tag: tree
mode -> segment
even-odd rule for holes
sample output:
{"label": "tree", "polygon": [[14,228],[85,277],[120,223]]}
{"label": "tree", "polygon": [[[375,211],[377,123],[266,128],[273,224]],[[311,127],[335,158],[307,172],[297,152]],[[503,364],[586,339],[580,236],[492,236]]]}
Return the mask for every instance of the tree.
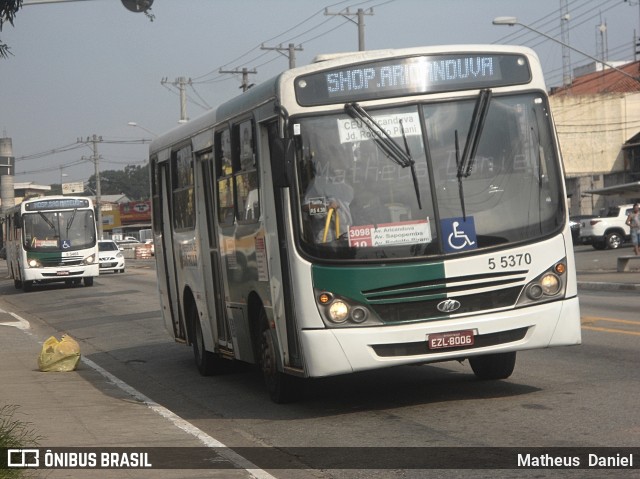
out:
{"label": "tree", "polygon": [[[145,200],[150,198],[150,191],[149,168],[148,164],[144,166],[134,165],[128,165],[122,170],[108,170],[100,172],[101,195],[124,194],[132,200]],[[92,191],[96,191],[96,179],[94,174],[88,179],[88,188]]]}
{"label": "tree", "polygon": [[[8,22],[13,26],[16,13],[23,7],[23,0],[0,0],[0,31],[2,31],[3,23]],[[155,17],[151,12],[151,6],[154,0],[122,0],[123,5],[129,10],[135,12],[143,12],[151,22]],[[0,42],[0,59],[6,58],[11,54],[9,45]],[[61,1],[80,1],[78,0],[58,0]]]}
{"label": "tree", "polygon": [[[0,31],[2,31],[2,28],[5,22],[10,23],[13,27],[14,23],[14,19],[17,12],[22,6],[23,0],[0,0]],[[0,41],[0,59],[8,57],[10,53],[10,47]]]}

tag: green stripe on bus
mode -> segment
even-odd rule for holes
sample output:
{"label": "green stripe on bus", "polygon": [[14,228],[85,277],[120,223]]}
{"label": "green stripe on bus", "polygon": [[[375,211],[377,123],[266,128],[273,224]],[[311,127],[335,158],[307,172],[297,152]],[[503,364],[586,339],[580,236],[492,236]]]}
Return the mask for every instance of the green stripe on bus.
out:
{"label": "green stripe on bus", "polygon": [[[312,270],[313,285],[317,290],[329,292],[364,303],[370,302],[363,293],[378,290],[395,289],[414,289],[415,285],[422,283],[432,282],[442,285],[446,283],[444,262],[426,264],[408,264],[369,266],[335,266],[313,265]],[[439,294],[441,298],[446,298],[446,294]]]}
{"label": "green stripe on bus", "polygon": [[61,261],[63,256],[61,252],[27,252],[27,260],[33,259],[53,261]]}

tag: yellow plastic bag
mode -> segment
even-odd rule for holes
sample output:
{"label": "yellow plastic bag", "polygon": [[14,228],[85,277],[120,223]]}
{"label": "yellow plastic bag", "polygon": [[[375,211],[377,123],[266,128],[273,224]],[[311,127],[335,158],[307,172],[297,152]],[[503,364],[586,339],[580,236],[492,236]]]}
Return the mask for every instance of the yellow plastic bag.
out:
{"label": "yellow plastic bag", "polygon": [[79,345],[74,339],[67,335],[63,335],[59,342],[54,336],[49,337],[44,343],[38,359],[38,365],[40,370],[44,372],[63,372],[76,370],[75,369],[80,359],[80,349]]}

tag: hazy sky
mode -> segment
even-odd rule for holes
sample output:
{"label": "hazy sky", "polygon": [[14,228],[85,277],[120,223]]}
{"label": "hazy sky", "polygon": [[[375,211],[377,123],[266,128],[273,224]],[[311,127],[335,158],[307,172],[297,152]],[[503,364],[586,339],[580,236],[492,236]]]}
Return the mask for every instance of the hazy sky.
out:
{"label": "hazy sky", "polygon": [[[123,169],[127,164],[144,165],[149,145],[117,143],[152,137],[145,129],[128,126],[132,121],[153,132],[161,133],[175,126],[180,116],[178,90],[171,84],[179,77],[189,78],[187,113],[191,119],[240,92],[240,75],[220,75],[218,70],[257,69],[249,80],[257,84],[288,68],[288,59],[274,50],[260,50],[260,44],[270,47],[292,43],[304,49],[295,53],[298,65],[307,64],[319,53],[357,50],[357,27],[342,16],[324,16],[325,6],[332,12],[373,7],[373,15],[365,17],[366,49],[469,43],[511,43],[532,46],[540,56],[549,87],[562,83],[562,46],[517,26],[493,26],[492,19],[498,16],[516,16],[519,21],[560,39],[560,0],[211,0],[154,0],[152,23],[144,14],[128,12],[118,0],[88,0],[75,2],[25,6],[17,14],[15,26],[5,25],[0,39],[10,45],[13,56],[0,61],[0,135],[12,138],[16,167],[16,182],[56,183],[87,180],[94,172],[90,148],[75,143],[94,134],[103,137],[99,147],[101,170]],[[640,29],[640,0],[567,0],[570,16],[569,44],[598,58],[603,44],[607,47],[609,61],[633,59],[633,37]],[[575,52],[570,52],[573,67],[591,61]],[[606,23],[606,34],[601,35],[599,25]]]}

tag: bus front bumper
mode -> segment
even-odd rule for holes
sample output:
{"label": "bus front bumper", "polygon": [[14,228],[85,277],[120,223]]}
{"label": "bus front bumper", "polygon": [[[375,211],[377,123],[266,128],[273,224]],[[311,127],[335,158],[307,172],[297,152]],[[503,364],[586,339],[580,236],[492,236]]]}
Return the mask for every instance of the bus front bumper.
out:
{"label": "bus front bumper", "polygon": [[[580,315],[578,302],[576,298],[519,309],[473,316],[391,326],[342,328],[311,330],[302,330],[301,335],[307,375],[311,377],[322,377],[393,366],[463,359],[470,356],[577,344],[581,343]],[[474,331],[474,345],[439,349],[428,349],[428,335],[470,330]]]}
{"label": "bus front bumper", "polygon": [[99,264],[87,266],[66,268],[37,268],[32,269],[28,268],[24,270],[22,281],[30,281],[51,282],[62,281],[91,276],[96,278],[99,274]]}

